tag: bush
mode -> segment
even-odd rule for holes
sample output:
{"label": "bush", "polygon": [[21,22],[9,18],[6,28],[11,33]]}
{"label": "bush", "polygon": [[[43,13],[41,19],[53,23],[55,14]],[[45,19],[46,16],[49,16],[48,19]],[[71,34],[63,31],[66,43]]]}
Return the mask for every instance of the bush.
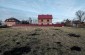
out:
{"label": "bush", "polygon": [[0,28],[7,28],[7,25],[1,25]]}

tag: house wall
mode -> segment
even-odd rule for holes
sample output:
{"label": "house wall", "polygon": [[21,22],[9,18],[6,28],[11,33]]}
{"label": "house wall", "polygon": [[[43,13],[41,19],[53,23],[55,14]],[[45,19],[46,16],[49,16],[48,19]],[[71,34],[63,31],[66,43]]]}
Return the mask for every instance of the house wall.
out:
{"label": "house wall", "polygon": [[11,26],[16,25],[16,22],[6,22],[4,23],[8,26]]}
{"label": "house wall", "polygon": [[[41,24],[46,25],[51,25],[52,23],[52,19],[39,19],[38,22],[39,25],[43,25]],[[43,21],[42,22],[42,20],[43,20]],[[50,21],[47,21],[48,20]]]}

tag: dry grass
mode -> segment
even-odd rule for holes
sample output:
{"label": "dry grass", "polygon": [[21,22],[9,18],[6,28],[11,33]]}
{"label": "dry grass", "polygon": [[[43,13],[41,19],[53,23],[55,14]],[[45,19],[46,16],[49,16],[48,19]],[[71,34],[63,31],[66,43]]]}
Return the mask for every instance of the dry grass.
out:
{"label": "dry grass", "polygon": [[[81,29],[81,28],[71,28],[71,27],[21,27],[21,28],[19,27],[19,28],[7,28],[7,29],[0,29],[0,53],[1,55],[6,55],[7,53],[11,55],[14,55],[13,53],[15,53],[15,55],[21,55],[24,54],[24,55],[85,55],[85,38],[84,37],[85,37],[84,33],[85,34],[85,29]],[[19,47],[25,47],[26,46],[26,47],[30,47],[32,49],[29,52],[26,52],[26,53],[21,53],[22,51],[18,53],[15,51],[15,52],[13,52],[13,49],[18,49],[19,48],[20,49]],[[68,34],[71,33],[77,34],[80,35],[80,37],[71,37],[71,36],[69,36]],[[71,50],[71,47],[76,46],[79,47],[81,50],[80,51],[77,51],[77,49],[76,48]],[[13,53],[10,53],[10,52],[13,52]],[[17,51],[18,51],[18,50]]]}

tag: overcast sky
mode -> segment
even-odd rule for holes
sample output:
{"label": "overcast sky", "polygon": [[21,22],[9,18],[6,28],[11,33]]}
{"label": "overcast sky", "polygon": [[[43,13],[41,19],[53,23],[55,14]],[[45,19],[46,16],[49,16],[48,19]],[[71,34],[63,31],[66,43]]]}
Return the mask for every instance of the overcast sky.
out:
{"label": "overcast sky", "polygon": [[4,20],[10,17],[14,17],[21,20],[24,19],[28,19],[30,17],[34,18],[32,19],[37,19],[37,16],[40,14],[52,14],[54,19],[53,18],[53,22],[63,21],[61,20],[68,18],[73,19],[75,16],[75,12],[79,10],[81,10],[85,11],[85,0],[0,0],[0,20]]}

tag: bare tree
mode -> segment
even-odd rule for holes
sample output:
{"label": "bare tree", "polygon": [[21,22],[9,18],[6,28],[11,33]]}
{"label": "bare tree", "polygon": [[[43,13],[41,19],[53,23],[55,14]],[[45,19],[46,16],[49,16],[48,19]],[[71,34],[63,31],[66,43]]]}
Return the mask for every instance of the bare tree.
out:
{"label": "bare tree", "polygon": [[29,19],[29,24],[32,24],[32,20],[30,16]]}
{"label": "bare tree", "polygon": [[62,21],[62,25],[63,24],[66,26],[70,26],[71,24],[71,20],[67,19],[66,19]]}
{"label": "bare tree", "polygon": [[85,21],[85,12],[80,10],[76,12],[77,19],[81,22],[79,23],[81,23]]}
{"label": "bare tree", "polygon": [[25,20],[23,20],[22,19],[21,24],[29,24],[29,21]]}
{"label": "bare tree", "polygon": [[68,19],[65,20],[66,23],[70,23],[71,21]]}
{"label": "bare tree", "polygon": [[2,25],[2,20],[0,20],[0,25]]}

